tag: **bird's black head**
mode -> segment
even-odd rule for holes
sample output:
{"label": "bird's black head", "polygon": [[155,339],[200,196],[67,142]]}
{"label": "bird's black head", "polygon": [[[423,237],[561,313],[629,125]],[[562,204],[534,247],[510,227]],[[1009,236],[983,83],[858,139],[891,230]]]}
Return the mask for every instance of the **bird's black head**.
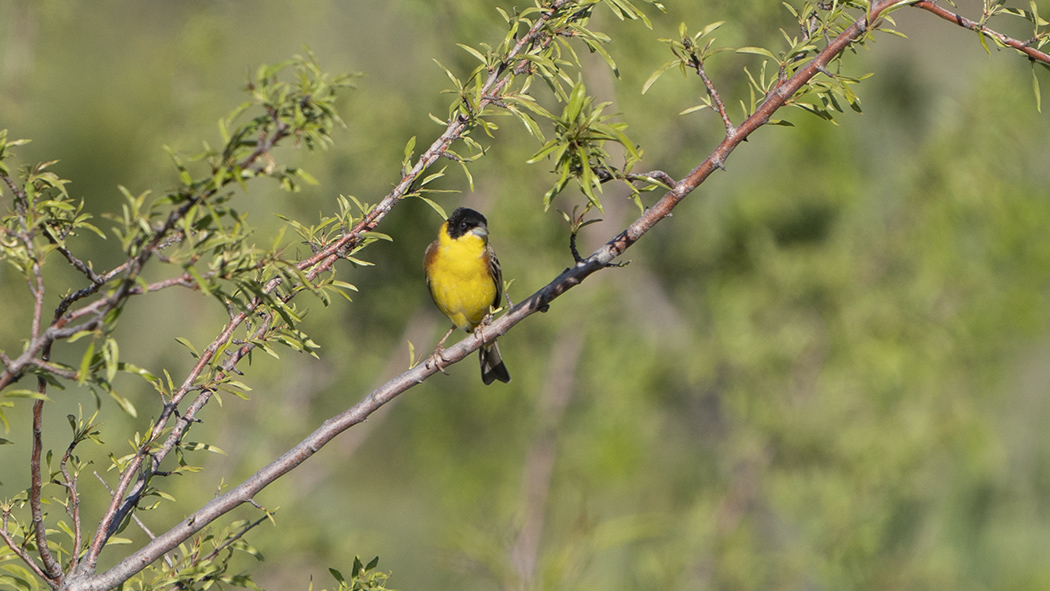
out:
{"label": "bird's black head", "polygon": [[478,227],[487,228],[487,220],[482,214],[472,209],[461,207],[453,211],[447,222],[447,233],[453,239],[457,239]]}

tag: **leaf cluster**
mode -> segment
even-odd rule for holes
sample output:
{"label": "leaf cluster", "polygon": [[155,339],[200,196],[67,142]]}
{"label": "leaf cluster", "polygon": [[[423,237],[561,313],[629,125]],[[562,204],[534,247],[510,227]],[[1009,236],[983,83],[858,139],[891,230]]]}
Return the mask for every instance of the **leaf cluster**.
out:
{"label": "leaf cluster", "polygon": [[[155,200],[148,191],[135,194],[123,187],[121,212],[103,217],[112,223],[108,233],[101,230],[66,189],[67,181],[50,170],[54,161],[23,167],[12,177],[13,150],[27,141],[7,139],[7,131],[0,131],[0,179],[12,196],[0,221],[0,258],[14,267],[25,280],[34,309],[30,338],[17,357],[0,352],[2,388],[29,373],[38,377],[38,390],[5,388],[5,398],[34,398],[39,405],[49,401],[48,387],[87,386],[97,395],[107,392],[131,418],[139,415],[134,405],[113,387],[119,372],[145,379],[160,395],[164,410],[150,428],[132,436],[127,455],[110,454],[110,470],[119,476],[112,507],[93,541],[83,547],[77,487],[82,464],[74,451],[84,441],[100,442],[95,415],[85,421],[69,416],[73,432],[68,449],[55,467],[50,450],[33,470],[43,472],[43,487],[24,491],[4,504],[4,534],[11,539],[0,551],[4,557],[20,546],[25,554],[34,550],[45,519],[21,515],[26,506],[44,502],[65,507],[67,518],[45,517],[67,536],[72,546],[48,538],[48,547],[58,564],[76,565],[81,558],[91,561],[104,546],[125,542],[118,535],[136,519],[135,514],[174,499],[155,484],[154,477],[196,471],[186,453],[200,450],[223,453],[211,444],[183,440],[195,412],[187,409],[177,423],[166,424],[179,400],[194,391],[202,404],[222,390],[244,397],[250,388],[237,379],[236,362],[256,347],[276,357],[275,344],[312,354],[318,345],[298,327],[303,315],[289,300],[298,291],[311,291],[327,304],[330,292],[343,293],[354,286],[328,276],[308,276],[296,261],[285,258],[284,232],[262,247],[253,241],[253,228],[237,203],[253,178],[269,178],[285,190],[296,191],[302,182],[317,182],[304,169],[280,164],[273,153],[277,145],[290,142],[310,149],[328,147],[333,129],[343,124],[335,109],[338,92],[350,85],[351,76],[333,76],[322,71],[311,54],[257,70],[246,86],[250,98],[218,123],[222,144],[188,156],[168,150],[179,174],[178,185]],[[199,352],[188,339],[178,339],[198,359],[207,358],[187,380],[178,383],[165,369],[161,376],[122,360],[120,346],[112,333],[125,306],[132,297],[174,287],[194,290],[216,299],[230,315],[249,319],[240,332]],[[218,550],[246,550],[235,523],[232,532],[198,539],[164,575],[181,588],[206,588],[216,581],[239,585],[246,581],[225,571],[229,557]],[[43,267],[55,261],[54,252],[81,275],[88,285],[62,295],[52,319],[45,317]],[[86,233],[115,237],[125,261],[105,272],[76,254],[70,238]],[[85,342],[79,364],[67,365],[50,360],[52,345]],[[9,565],[0,580],[27,589],[37,585],[22,566]],[[143,271],[152,260],[160,263],[164,279],[147,281]],[[346,202],[334,220],[343,227],[354,221]],[[160,462],[174,451],[177,467],[160,472]],[[217,544],[207,559],[201,559],[201,544],[213,541]],[[12,403],[0,402],[0,421],[8,425],[3,412]],[[374,234],[354,247],[359,250],[377,238]]]}
{"label": "leaf cluster", "polygon": [[[359,556],[355,556],[349,580],[338,570],[330,567],[329,571],[339,585],[334,591],[395,591],[385,586],[390,574],[375,570],[379,562],[378,555],[366,564],[362,562]],[[312,580],[308,589],[312,591],[313,585]]]}
{"label": "leaf cluster", "polygon": [[[581,77],[584,68],[574,43],[578,42],[590,52],[599,54],[617,76],[618,67],[606,48],[611,38],[589,27],[589,21],[596,6],[605,6],[620,20],[639,20],[651,28],[651,23],[638,6],[628,0],[592,0],[577,2],[559,0],[544,3],[511,13],[498,9],[508,26],[507,33],[500,44],[458,45],[481,63],[464,80],[443,68],[454,85],[448,92],[458,97],[449,107],[448,121],[460,120],[469,127],[479,127],[490,136],[499,127],[491,118],[491,106],[518,120],[543,145],[527,162],[551,161],[556,180],[542,198],[545,209],[571,182],[576,185],[592,205],[601,208],[598,196],[602,183],[613,179],[626,180],[633,163],[641,159],[641,150],[625,133],[626,125],[614,121],[615,116],[603,113],[610,103],[597,101],[587,91]],[[561,107],[560,112],[544,107],[531,88],[536,77],[542,82]],[[463,164],[483,154],[485,149],[465,133],[463,137],[471,151],[468,157],[452,156]],[[619,144],[626,154],[624,164],[617,167],[607,147],[608,143]],[[541,31],[527,46],[520,43],[524,31]],[[662,5],[647,0],[648,4],[662,11]],[[445,126],[447,121],[433,117],[436,122]],[[544,128],[553,136],[547,139]]]}
{"label": "leaf cluster", "polygon": [[[684,75],[692,71],[706,77],[705,63],[716,55],[727,52],[759,56],[763,58],[756,73],[748,66],[743,67],[749,83],[749,98],[739,101],[742,118],[749,117],[804,65],[823,50],[833,38],[837,37],[856,21],[858,14],[850,9],[867,9],[866,2],[805,2],[797,8],[785,2],[784,6],[798,22],[797,32],[780,31],[783,42],[781,49],[752,46],[734,48],[714,45],[716,40],[713,33],[725,23],[721,21],[709,24],[691,35],[685,22],[681,24],[678,38],[660,40],[668,45],[675,58],[656,69],[643,86],[643,94],[668,70],[676,68]],[[834,113],[843,113],[843,103],[856,112],[861,112],[860,100],[851,87],[869,76],[851,77],[841,73],[841,54],[837,54],[829,65],[834,67],[821,70],[823,76],[812,79],[784,103],[834,123]],[[684,109],[680,114],[687,114],[706,109],[718,109],[718,98],[710,86],[700,104]],[[849,47],[852,52],[867,42],[873,30],[895,31],[884,28],[880,21]],[[787,120],[776,119],[768,122],[775,125],[792,125]],[[886,21],[893,22],[889,16],[883,16]]]}

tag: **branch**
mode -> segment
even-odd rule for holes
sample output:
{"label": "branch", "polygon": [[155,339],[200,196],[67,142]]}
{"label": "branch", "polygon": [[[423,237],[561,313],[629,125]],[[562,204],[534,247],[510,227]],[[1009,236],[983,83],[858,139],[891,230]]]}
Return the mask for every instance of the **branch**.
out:
{"label": "branch", "polygon": [[[534,313],[545,310],[550,303],[620,256],[658,223],[670,215],[672,209],[722,165],[735,148],[756,130],[767,123],[772,115],[836,56],[865,34],[874,18],[903,0],[880,0],[871,6],[868,14],[858,19],[837,37],[812,60],[772,92],[753,114],[726,136],[709,156],[633,223],[583,261],[568,269],[531,296],[488,325],[484,325],[442,353],[444,367],[460,361],[487,343],[497,338]],[[250,503],[261,490],[305,461],[342,432],[361,422],[389,401],[440,371],[435,363],[420,363],[374,391],[348,410],[327,420],[316,430],[287,452],[229,491],[213,499],[191,515],[135,552],[107,571],[96,575],[83,574],[67,584],[68,591],[103,591],[119,584],[140,571],[216,519],[244,503]],[[466,127],[467,121],[459,117],[451,121],[447,130],[420,159],[412,170],[420,171],[425,159],[428,167]],[[338,256],[338,250],[359,238],[350,233],[301,264],[316,263],[311,272],[330,267]],[[372,228],[400,198],[398,192],[408,188],[404,179],[390,195],[355,227]],[[142,460],[141,451],[132,462],[136,471]],[[223,334],[233,331],[232,321]],[[524,46],[527,36],[515,47]],[[220,337],[213,345],[226,342]]]}
{"label": "branch", "polygon": [[913,4],[913,6],[927,11],[948,21],[953,22],[959,26],[979,33],[1028,56],[1031,60],[1050,65],[1050,55],[1031,47],[1027,42],[1023,42],[993,30],[980,23],[974,21],[945,9],[930,1],[923,0]]}
{"label": "branch", "polygon": [[678,183],[670,175],[663,171],[657,170],[656,170],[645,173],[635,173],[627,175],[627,179],[631,181],[643,181],[651,183],[662,183],[665,187],[669,189],[675,186]]}
{"label": "branch", "polygon": [[79,559],[82,537],[82,530],[79,506],[80,502],[77,487],[79,474],[75,471],[71,474],[68,469],[67,465],[78,442],[75,438],[70,444],[60,462],[60,469],[64,479],[69,499],[69,505],[67,505],[67,512],[73,521],[74,537],[70,561],[70,569],[74,569]]}
{"label": "branch", "polygon": [[715,107],[723,122],[727,134],[733,133],[734,128],[733,123],[729,117],[724,104],[717,90],[707,75],[702,63],[693,63],[694,67],[702,80],[709,95],[715,103]]}
{"label": "branch", "polygon": [[[140,471],[146,457],[151,457],[153,466],[158,465],[175,445],[166,444],[156,451],[148,448],[161,435],[172,415],[189,391],[194,390],[197,380],[212,363],[217,352],[224,349],[232,338],[234,332],[264,304],[263,296],[256,296],[243,311],[234,316],[215,339],[201,354],[196,364],[155,422],[145,443],[126,466],[116,487],[114,496],[101,521],[87,555],[82,563],[80,571],[85,574],[93,571],[103,546],[125,514],[131,512],[151,473]],[[365,233],[374,230],[396,204],[409,195],[412,186],[428,168],[449,152],[449,147],[477,124],[473,120],[461,114],[451,118],[445,130],[418,159],[413,167],[404,173],[399,183],[352,228],[312,256],[296,264],[309,282],[329,270],[344,253],[357,244]],[[499,100],[500,93],[508,85],[519,68],[528,65],[528,60],[519,56],[542,36],[545,23],[570,0],[557,0],[537,20],[508,53],[499,66],[491,71],[481,90],[482,97],[476,109],[477,113]],[[223,365],[223,370],[230,372],[256,346],[249,342],[231,352],[230,357]],[[187,428],[194,415],[210,398],[211,392],[206,389],[194,402],[193,409],[183,414],[179,435]],[[282,277],[276,277],[263,286],[263,294],[272,294],[283,282]],[[293,286],[281,301],[287,302],[299,291]],[[130,571],[127,576],[142,569],[157,557],[153,557]],[[130,293],[132,283],[126,279],[123,295]],[[117,570],[134,558],[137,552],[109,572]],[[0,376],[0,388],[6,385],[2,379],[12,372],[10,366],[4,376]],[[174,431],[168,438],[169,443],[178,440]],[[134,475],[139,475],[138,483],[130,489]],[[164,227],[169,229],[174,226],[170,217]],[[128,274],[132,278],[135,274],[134,263]],[[224,513],[227,509],[211,517],[208,522]],[[154,239],[149,246],[155,246],[159,239]]]}
{"label": "branch", "polygon": [[0,520],[0,536],[12,552],[20,558],[37,576],[45,581],[54,589],[58,589],[58,583],[40,568],[26,550],[16,544],[7,531],[10,513],[8,507],[4,506],[2,514],[2,520]]}
{"label": "branch", "polygon": [[[132,519],[151,540],[155,538],[155,534],[142,521],[137,514],[132,514]],[[111,496],[113,495],[113,490],[99,474],[96,470],[94,474]],[[163,559],[168,568],[174,568],[174,561],[168,554],[164,554]]]}
{"label": "branch", "polygon": [[50,551],[43,519],[42,502],[42,478],[41,474],[42,426],[43,400],[36,400],[33,406],[33,416],[32,421],[33,443],[31,455],[31,486],[29,499],[37,549],[49,580],[57,580],[62,574],[61,567]]}
{"label": "branch", "polygon": [[[72,266],[86,276],[89,281],[94,285],[100,286],[105,283],[105,280],[91,269],[91,267],[78,258],[65,246],[57,246],[56,248],[67,260]],[[53,243],[57,245],[59,243],[48,233],[46,233],[47,237]]]}

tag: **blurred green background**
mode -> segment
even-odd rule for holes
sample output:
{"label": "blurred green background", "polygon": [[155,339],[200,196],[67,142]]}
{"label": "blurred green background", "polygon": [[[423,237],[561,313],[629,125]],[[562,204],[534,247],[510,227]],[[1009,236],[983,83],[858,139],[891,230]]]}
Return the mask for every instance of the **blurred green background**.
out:
{"label": "blurred green background", "polygon": [[[238,560],[268,590],[331,586],[327,566],[348,572],[354,555],[379,556],[397,589],[1050,589],[1050,307],[1050,170],[1048,117],[1037,112],[1028,61],[1004,50],[987,55],[974,35],[915,9],[894,13],[905,39],[886,35],[845,59],[850,75],[875,74],[858,87],[865,113],[841,115],[836,126],[799,111],[786,115],[797,127],[761,129],[705,184],[628,253],[629,267],[602,272],[499,341],[514,382],[483,387],[473,358],[407,393],[258,497],[278,518],[249,535],[267,561]],[[348,125],[328,152],[282,151],[321,181],[292,195],[260,183],[238,198],[267,244],[280,224],[274,213],[311,221],[334,209],[338,193],[375,203],[397,179],[405,142],[427,145],[440,131],[427,116],[446,114],[448,81],[432,59],[463,75],[474,63],[455,43],[497,42],[505,34],[495,7],[514,8],[507,0],[77,2],[72,0],[0,0],[0,127],[34,142],[19,151],[23,162],[58,159],[55,169],[96,214],[119,208],[118,185],[162,194],[177,178],[162,145],[189,154],[219,140],[215,122],[242,101],[245,73],[311,48],[327,71],[364,73],[340,109]],[[408,342],[427,353],[447,327],[423,287],[420,258],[441,220],[427,205],[413,200],[400,205],[379,228],[394,237],[363,252],[376,267],[339,270],[361,289],[353,303],[309,301],[305,328],[321,346],[319,361],[284,350],[279,361],[257,354],[244,379],[254,389],[250,402],[231,397],[205,410],[189,439],[213,443],[227,454],[196,457],[206,471],[168,482],[177,500],[142,516],[161,532],[228,484],[235,484],[408,365]],[[721,138],[721,123],[709,112],[677,116],[704,92],[698,80],[668,73],[643,97],[641,84],[671,56],[657,39],[725,19],[718,42],[781,49],[781,27],[792,34],[793,18],[779,3],[754,0],[667,1],[667,14],[651,14],[654,31],[597,10],[594,27],[610,34],[619,80],[594,56],[586,56],[588,88],[613,104],[646,154],[638,170],[662,169],[678,179],[699,163]],[[566,226],[557,211],[542,212],[541,198],[552,179],[545,163],[523,164],[538,145],[514,119],[505,119],[486,156],[472,166],[475,192],[453,166],[443,181],[445,210],[464,204],[485,212],[514,300],[523,299],[570,264]],[[206,345],[224,321],[224,311],[199,293],[170,291],[132,302],[117,329],[126,361],[180,377],[193,361],[175,337]],[[28,487],[29,404],[18,400],[0,457],[0,499]],[[0,349],[17,352],[28,331],[30,303],[23,282],[5,269],[0,279],[7,320],[0,325]],[[145,427],[102,400],[105,448],[83,449],[104,479],[107,453],[126,454],[128,438]],[[66,414],[95,408],[90,392],[53,392],[44,444],[58,451],[67,444]],[[591,249],[618,232],[638,211],[618,188],[605,192],[605,221],[584,230],[583,245]],[[747,98],[743,66],[759,67],[753,56],[723,54],[709,67],[728,104]],[[156,397],[144,382],[118,382],[145,421],[157,411]],[[80,244],[101,269],[120,261],[117,241],[85,238]],[[96,524],[106,492],[91,475],[82,479],[86,523]],[[77,278],[54,264],[52,302]],[[1031,30],[1008,21],[992,25],[1026,39]],[[554,206],[569,211],[581,198],[568,192]],[[961,12],[979,17],[979,2],[962,0]],[[79,360],[77,348],[64,346],[56,359]],[[119,545],[102,554],[110,562],[123,555]]]}

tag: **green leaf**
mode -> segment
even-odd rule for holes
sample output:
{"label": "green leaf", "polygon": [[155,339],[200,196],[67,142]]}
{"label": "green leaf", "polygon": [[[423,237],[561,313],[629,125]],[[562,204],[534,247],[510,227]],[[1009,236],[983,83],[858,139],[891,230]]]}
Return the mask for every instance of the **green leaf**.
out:
{"label": "green leaf", "polygon": [[6,391],[4,396],[11,398],[24,398],[48,401],[52,400],[46,396],[34,390],[22,389],[16,389],[14,390]]}
{"label": "green leaf", "polygon": [[982,46],[990,56],[991,54],[987,41],[986,37],[982,32],[978,32],[979,39]]}
{"label": "green leaf", "polygon": [[712,108],[708,105],[702,104],[692,107],[688,108],[680,112],[679,115],[684,115],[702,110],[708,108]]}
{"label": "green leaf", "polygon": [[448,219],[448,216],[444,210],[439,204],[432,200],[426,197],[420,195],[416,195],[415,198],[422,200],[429,205],[440,215],[442,220]]}
{"label": "green leaf", "polygon": [[649,89],[664,72],[676,66],[681,62],[676,60],[666,63],[653,72],[643,85],[642,94],[645,94]]}
{"label": "green leaf", "polygon": [[199,352],[195,348],[190,341],[182,337],[176,337],[175,340],[190,350],[195,359],[200,357]]}
{"label": "green leaf", "polygon": [[708,25],[704,27],[701,31],[695,38],[698,39],[702,37],[706,36],[717,29],[723,25],[727,21],[718,21]]}
{"label": "green leaf", "polygon": [[222,449],[210,444],[199,442],[186,442],[181,446],[187,451],[199,451],[201,450],[222,455],[228,455]]}
{"label": "green leaf", "polygon": [[108,392],[126,414],[134,418],[137,418],[137,411],[134,405],[130,401],[111,389]]}
{"label": "green leaf", "polygon": [[409,168],[409,163],[411,158],[413,154],[417,139],[416,136],[412,136],[405,146],[403,164],[404,168]]}
{"label": "green leaf", "polygon": [[90,373],[90,369],[95,349],[95,343],[93,342],[89,344],[89,345],[81,361],[80,368],[77,375],[79,385],[83,385],[86,381]]}
{"label": "green leaf", "polygon": [[186,270],[194,280],[200,290],[204,295],[211,296],[212,293],[208,286],[206,281],[197,270],[194,266],[190,265],[185,268]]}
{"label": "green leaf", "polygon": [[476,58],[483,64],[487,64],[487,58],[475,49],[467,45],[460,43],[455,44],[472,55]]}
{"label": "green leaf", "polygon": [[582,111],[585,102],[587,98],[586,89],[584,85],[580,82],[575,85],[566,107],[566,114],[565,119],[570,122],[576,120]]}
{"label": "green leaf", "polygon": [[768,50],[764,48],[760,47],[742,47],[737,49],[736,48],[736,53],[748,54],[752,54],[764,56],[772,59],[779,62],[778,58],[774,54]]}
{"label": "green leaf", "polygon": [[1037,112],[1041,112],[1041,95],[1039,82],[1037,77],[1035,69],[1033,65],[1032,72],[1032,77],[1033,91],[1035,96],[1036,102]]}

